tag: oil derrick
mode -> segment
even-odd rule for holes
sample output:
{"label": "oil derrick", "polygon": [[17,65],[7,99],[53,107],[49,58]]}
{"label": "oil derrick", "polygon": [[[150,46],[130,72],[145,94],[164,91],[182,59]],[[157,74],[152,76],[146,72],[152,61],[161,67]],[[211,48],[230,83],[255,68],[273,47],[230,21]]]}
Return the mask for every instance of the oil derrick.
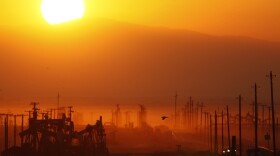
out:
{"label": "oil derrick", "polygon": [[138,113],[138,127],[141,128],[145,127],[147,124],[147,113],[146,109],[144,105],[139,104],[140,110]]}
{"label": "oil derrick", "polygon": [[19,133],[22,140],[22,145],[18,147],[13,147],[6,150],[2,152],[2,156],[50,156],[48,155],[57,156],[74,156],[78,155],[83,156],[94,156],[99,155],[104,156],[108,155],[108,150],[106,146],[105,135],[105,130],[102,121],[102,117],[98,120],[95,125],[89,125],[83,130],[79,132],[74,131],[74,123],[72,120],[72,107],[68,107],[69,109],[68,113],[68,117],[64,114],[62,114],[62,118],[58,119],[53,119],[49,118],[49,113],[42,112],[42,118],[39,117],[39,110],[37,107],[38,103],[30,103],[33,107],[30,113],[28,123],[29,123],[28,128]]}
{"label": "oil derrick", "polygon": [[77,138],[78,138],[82,137],[83,139],[82,143],[83,147],[83,155],[105,155],[105,156],[109,155],[108,149],[107,149],[105,136],[105,130],[102,121],[102,116],[100,116],[100,119],[96,121],[96,124],[94,125],[87,125],[87,127],[83,130],[79,132],[77,132],[78,136]]}

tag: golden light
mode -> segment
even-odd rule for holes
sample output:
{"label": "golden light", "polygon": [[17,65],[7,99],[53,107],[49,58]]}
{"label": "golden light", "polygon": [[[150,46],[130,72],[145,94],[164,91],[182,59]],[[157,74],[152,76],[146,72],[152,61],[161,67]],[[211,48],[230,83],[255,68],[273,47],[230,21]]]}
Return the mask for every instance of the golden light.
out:
{"label": "golden light", "polygon": [[43,0],[41,6],[41,8],[42,14],[46,21],[51,24],[57,24],[73,20],[80,18],[83,16],[85,8],[83,0]]}

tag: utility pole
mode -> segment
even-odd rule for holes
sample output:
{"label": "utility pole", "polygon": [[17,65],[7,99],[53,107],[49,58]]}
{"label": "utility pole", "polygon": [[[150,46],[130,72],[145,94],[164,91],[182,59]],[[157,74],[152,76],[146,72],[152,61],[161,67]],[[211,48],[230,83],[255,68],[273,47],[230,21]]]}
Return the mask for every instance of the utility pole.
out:
{"label": "utility pole", "polygon": [[221,114],[222,119],[222,123],[221,127],[222,131],[222,150],[224,150],[224,118],[223,109],[222,112],[222,116]]}
{"label": "utility pole", "polygon": [[256,151],[255,155],[258,155],[258,110],[257,95],[257,86],[256,82],[254,86],[255,94],[255,153]]}
{"label": "utility pole", "polygon": [[5,117],[4,120],[4,134],[5,132],[4,141],[4,148],[6,151],[9,147],[9,142],[8,138],[9,134],[8,126],[9,122],[8,124],[9,118],[9,116],[12,116],[12,114],[0,114],[0,115]]}
{"label": "utility pole", "polygon": [[[21,132],[23,132],[24,128],[24,116],[27,116],[23,114],[19,114],[21,115]],[[23,144],[23,137],[21,137],[21,147]]]}
{"label": "utility pole", "polygon": [[210,113],[210,150],[212,153],[212,115]]}
{"label": "utility pole", "polygon": [[239,104],[239,144],[240,156],[242,156],[242,113],[241,106],[242,98],[240,94],[238,98]]}
{"label": "utility pole", "polygon": [[231,148],[230,137],[230,130],[229,119],[230,121],[229,117],[229,113],[228,104],[227,107],[227,122],[228,136],[228,144],[229,148]]}
{"label": "utility pole", "polygon": [[196,125],[196,128],[198,128],[198,127],[199,123],[198,125],[199,114],[198,116],[199,112],[198,114],[199,110],[199,103],[198,101],[197,106],[195,111],[196,115],[196,123],[195,121]]}
{"label": "utility pole", "polygon": [[208,145],[208,149],[210,149],[210,130],[209,132],[210,122],[209,117],[210,113],[208,112],[206,113],[207,117],[207,128],[206,126],[207,130],[207,139]]}
{"label": "utility pole", "polygon": [[207,112],[204,112],[205,119],[204,124],[204,133],[205,141],[208,140],[208,136],[207,133],[208,135],[207,130]]}
{"label": "utility pole", "polygon": [[270,71],[269,78],[270,78],[270,82],[271,96],[271,103],[272,119],[272,125],[273,141],[273,150],[274,156],[276,156],[276,147],[275,132],[275,120],[274,103],[273,88],[273,78],[277,76],[275,75],[274,74],[273,76],[272,71]]}
{"label": "utility pole", "polygon": [[16,115],[14,115],[14,146],[16,146]]}
{"label": "utility pole", "polygon": [[214,133],[215,137],[214,140],[215,138],[214,142],[215,146],[214,144],[214,152],[217,156],[218,154],[218,138],[217,125],[217,114],[215,110],[215,135]]}
{"label": "utility pole", "polygon": [[5,122],[5,150],[7,150],[9,146],[8,143],[8,137],[9,133],[8,128],[8,116],[6,113]]}
{"label": "utility pole", "polygon": [[[17,134],[17,119],[16,121],[17,117],[21,117],[22,119],[21,123],[22,121],[21,130],[23,133],[23,116],[25,115],[21,114],[16,114],[18,115],[13,115],[14,119],[14,146],[16,146],[17,142],[16,144],[17,138],[16,140],[17,136],[16,138]],[[23,142],[22,140],[21,142]]]}

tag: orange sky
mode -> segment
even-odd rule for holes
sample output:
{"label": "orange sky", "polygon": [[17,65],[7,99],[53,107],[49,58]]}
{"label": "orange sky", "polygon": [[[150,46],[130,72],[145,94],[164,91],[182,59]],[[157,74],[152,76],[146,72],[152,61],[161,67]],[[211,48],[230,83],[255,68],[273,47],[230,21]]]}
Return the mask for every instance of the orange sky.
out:
{"label": "orange sky", "polygon": [[[145,25],[175,28],[182,28],[215,35],[226,35],[247,36],[269,40],[280,41],[280,1],[276,0],[267,1],[267,0],[213,0],[209,1],[205,0],[84,0],[86,4],[86,11],[84,19],[88,20],[93,17],[99,17]],[[0,24],[12,26],[24,24],[31,25],[36,25],[40,26],[45,24],[45,22],[42,18],[40,10],[40,6],[41,0],[30,0],[26,1],[20,0],[0,0]]]}
{"label": "orange sky", "polygon": [[[152,104],[164,106],[168,110],[176,90],[179,94],[179,102],[180,107],[185,103],[186,97],[191,95],[198,100],[203,101],[207,104],[236,103],[235,97],[240,93],[244,94],[247,104],[251,103],[253,95],[251,85],[255,82],[260,82],[262,88],[260,93],[266,96],[260,96],[262,102],[268,102],[268,80],[265,76],[269,70],[276,71],[276,75],[280,75],[279,54],[280,44],[245,38],[210,36],[204,34],[245,36],[280,42],[280,0],[143,0],[85,0],[86,10],[83,19],[65,24],[51,26],[43,19],[40,9],[41,0],[0,0],[0,7],[0,99],[0,104],[5,103],[7,107],[9,102],[18,107],[18,100],[22,103],[20,108],[27,107],[29,102],[35,100],[42,102],[43,107],[55,103],[57,91],[61,93],[63,102],[77,107],[88,106],[98,108],[102,105],[107,109],[103,112],[110,113],[109,109],[114,108],[116,103],[131,105],[137,107],[139,103],[148,105],[149,109]],[[204,33],[203,34],[182,30],[172,30],[174,29],[185,29]],[[6,27],[14,27],[17,31],[11,31]],[[167,27],[173,29],[157,28],[152,27]],[[280,88],[279,81],[275,87]],[[107,102],[111,106],[104,106]],[[279,88],[275,95],[280,93]],[[279,96],[275,101],[280,101]]]}

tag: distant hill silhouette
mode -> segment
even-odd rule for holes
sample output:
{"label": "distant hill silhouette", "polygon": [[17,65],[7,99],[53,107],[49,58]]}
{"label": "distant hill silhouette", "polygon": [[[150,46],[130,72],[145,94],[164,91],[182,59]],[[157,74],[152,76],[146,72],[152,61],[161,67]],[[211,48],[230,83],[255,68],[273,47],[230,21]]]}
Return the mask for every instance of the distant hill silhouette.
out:
{"label": "distant hill silhouette", "polygon": [[[66,25],[34,27],[6,28],[2,27],[1,31],[0,76],[0,87],[4,96],[23,96],[48,97],[59,90],[69,97],[99,97],[105,99],[138,99],[144,97],[163,99],[169,102],[176,90],[181,97],[192,95],[199,97],[222,98],[234,97],[241,93],[249,98],[254,94],[250,86],[255,82],[259,82],[262,86],[261,93],[265,93],[261,98],[265,100],[269,97],[263,97],[269,93],[268,87],[269,83],[265,76],[270,70],[280,73],[280,43],[261,40],[244,37],[226,36],[214,36],[186,30],[169,29],[160,27],[150,27],[107,20],[98,19],[75,26]],[[276,88],[280,89],[280,84],[276,84]]]}

